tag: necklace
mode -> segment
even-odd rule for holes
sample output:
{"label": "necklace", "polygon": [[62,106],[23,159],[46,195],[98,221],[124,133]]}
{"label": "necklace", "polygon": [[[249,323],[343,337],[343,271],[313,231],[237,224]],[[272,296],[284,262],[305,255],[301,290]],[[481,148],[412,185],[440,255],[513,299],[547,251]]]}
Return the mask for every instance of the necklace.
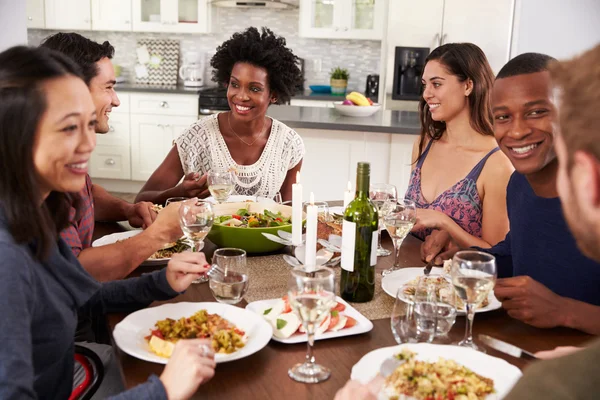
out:
{"label": "necklace", "polygon": [[263,124],[260,131],[259,135],[250,143],[247,142],[234,131],[230,122],[230,118],[231,114],[230,112],[228,115],[228,124],[230,129],[238,139],[248,146],[252,146],[253,144],[257,142],[257,140],[263,136],[263,132],[265,124],[265,119],[263,119]]}

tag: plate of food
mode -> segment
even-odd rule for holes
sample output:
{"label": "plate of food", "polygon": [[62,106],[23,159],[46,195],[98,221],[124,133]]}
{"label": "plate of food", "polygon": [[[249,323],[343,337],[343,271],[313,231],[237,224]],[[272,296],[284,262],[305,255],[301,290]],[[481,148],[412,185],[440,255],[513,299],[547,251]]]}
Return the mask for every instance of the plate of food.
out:
{"label": "plate of food", "polygon": [[271,252],[281,249],[285,245],[267,239],[262,233],[267,233],[277,236],[279,230],[291,232],[292,228],[291,221],[292,207],[271,202],[238,202],[234,203],[224,203],[214,205],[213,209],[215,216],[213,225],[208,235],[209,240],[220,247],[230,247],[243,249],[249,253],[262,253]]}
{"label": "plate of food", "polygon": [[[257,301],[248,304],[246,308],[262,318],[269,323],[273,330],[273,335],[272,339],[278,342],[289,344],[307,342],[307,337],[306,332],[302,326],[300,320],[292,310],[286,296],[282,298]],[[373,328],[372,322],[365,317],[341,298],[336,298],[337,303],[335,307],[325,319],[320,324],[316,331],[315,340],[319,340],[360,334],[368,332]]]}
{"label": "plate of food", "polygon": [[[140,265],[145,266],[163,265],[167,263],[173,254],[186,251],[190,248],[185,238],[181,238],[175,242],[167,243],[153,254],[145,261]],[[130,230],[128,231],[115,233],[104,236],[96,240],[92,243],[92,247],[98,247],[124,241],[142,232],[142,230]]]}
{"label": "plate of food", "polygon": [[118,347],[127,354],[146,361],[166,364],[177,341],[189,338],[204,338],[211,339],[216,363],[228,362],[249,356],[265,347],[272,335],[272,328],[265,320],[251,311],[229,305],[212,302],[200,303],[182,302],[143,309],[129,315],[114,327],[113,336]]}
{"label": "plate of food", "polygon": [[500,400],[507,394],[522,375],[520,370],[506,361],[469,348],[455,346],[419,343],[415,344],[406,344],[378,349],[367,353],[352,367],[351,378],[366,384],[378,374],[381,364],[388,358],[395,357],[403,361],[385,381],[378,395],[378,400],[403,398],[420,400],[457,398],[484,400]]}
{"label": "plate of food", "polygon": [[[418,282],[419,278],[423,276],[423,268],[419,267],[417,268],[403,268],[386,275],[382,279],[382,289],[390,296],[395,297],[398,290],[405,285],[405,293],[402,293],[409,298],[414,294],[414,290]],[[477,313],[486,312],[498,309],[502,307],[502,303],[494,296],[493,292],[490,292],[487,299],[474,311]],[[456,297],[457,304],[456,305],[458,315],[465,315],[464,304],[460,298]],[[430,274],[441,274],[448,273],[444,269],[437,267],[433,267]],[[447,281],[443,280],[441,284],[448,285]]]}

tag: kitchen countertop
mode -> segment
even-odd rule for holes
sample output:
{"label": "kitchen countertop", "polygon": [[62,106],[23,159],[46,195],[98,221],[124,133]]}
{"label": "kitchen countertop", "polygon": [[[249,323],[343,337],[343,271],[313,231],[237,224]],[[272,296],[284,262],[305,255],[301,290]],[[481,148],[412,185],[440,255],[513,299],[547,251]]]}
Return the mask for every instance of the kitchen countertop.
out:
{"label": "kitchen countertop", "polygon": [[[117,91],[137,92],[154,93],[193,94],[198,94],[201,88],[186,87],[181,84],[174,86],[154,86],[124,82],[122,83],[118,83],[115,87]],[[304,92],[295,94],[292,99],[305,100],[330,101],[343,101],[345,96],[337,96],[329,94],[315,93],[309,90],[305,90]]]}
{"label": "kitchen countertop", "polygon": [[420,125],[418,112],[408,111],[401,111],[381,110],[371,116],[362,118],[344,116],[340,114],[333,108],[288,106],[280,105],[282,106],[271,106],[267,114],[293,128],[319,129],[347,131],[378,132],[384,133],[413,134],[418,135],[420,132]]}

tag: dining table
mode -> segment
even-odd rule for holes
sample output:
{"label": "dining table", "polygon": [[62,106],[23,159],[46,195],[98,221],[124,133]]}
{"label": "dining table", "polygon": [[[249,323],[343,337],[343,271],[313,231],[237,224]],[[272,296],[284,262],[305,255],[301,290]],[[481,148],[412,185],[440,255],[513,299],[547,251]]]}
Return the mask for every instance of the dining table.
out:
{"label": "dining table", "polygon": [[[288,377],[288,369],[297,363],[305,361],[306,343],[284,344],[272,340],[261,350],[247,357],[217,365],[214,378],[201,385],[193,399],[333,399],[337,391],[350,379],[352,367],[366,354],[373,350],[397,344],[392,332],[389,317],[372,320],[373,330],[357,335],[315,341],[314,354],[317,362],[332,369],[331,377],[326,381],[316,384],[299,383]],[[565,328],[542,329],[531,326],[512,318],[501,308],[490,312],[477,313],[474,321],[473,332],[476,342],[478,334],[485,334],[513,344],[531,352],[552,349],[558,346],[576,346],[592,339],[592,336],[576,330]],[[113,345],[122,376],[124,386],[128,389],[144,382],[153,374],[160,376],[165,365],[148,362],[130,356],[117,347],[113,341]],[[421,240],[409,235],[402,244],[400,251],[400,267],[424,267],[420,252]],[[193,284],[182,294],[168,301],[155,302],[151,306],[167,303],[188,302],[215,302],[207,283]],[[465,316],[458,316],[448,338],[453,342],[461,341],[465,333]],[[488,354],[505,360],[521,369],[526,369],[530,362],[486,348]],[[122,230],[122,226],[115,223],[96,223],[94,238]],[[110,332],[128,315],[123,313],[106,314],[107,327]],[[378,258],[376,266],[377,275],[394,264],[393,251],[392,255]],[[393,250],[393,242],[385,233],[382,239],[383,247]],[[137,276],[158,267],[139,267],[130,276]],[[207,241],[204,250],[209,258],[216,246]],[[264,255],[248,256],[253,258],[258,257],[259,264]],[[273,293],[274,299],[286,293]],[[237,305],[244,308],[247,303],[243,301]]]}

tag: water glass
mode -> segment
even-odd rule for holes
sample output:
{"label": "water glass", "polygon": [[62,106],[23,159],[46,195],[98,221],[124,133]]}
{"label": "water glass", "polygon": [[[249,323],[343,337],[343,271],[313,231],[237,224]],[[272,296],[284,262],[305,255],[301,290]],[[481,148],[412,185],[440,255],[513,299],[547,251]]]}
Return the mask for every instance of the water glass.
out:
{"label": "water glass", "polygon": [[418,340],[418,334],[416,316],[414,309],[414,303],[412,297],[406,294],[409,285],[404,285],[398,289],[395,299],[395,301],[390,320],[391,324],[391,329],[395,339],[398,344],[407,343],[416,343]]}
{"label": "water glass", "polygon": [[229,171],[224,171],[212,170],[207,173],[207,181],[209,190],[213,198],[219,203],[225,202],[233,192],[235,184],[235,180],[233,172]]}
{"label": "water glass", "polygon": [[378,230],[378,241],[377,256],[388,256],[392,253],[381,246],[381,231],[383,224],[383,219],[386,209],[382,206],[389,201],[397,201],[397,190],[395,186],[387,183],[375,183],[370,185],[369,192],[370,199],[374,203],[378,210],[379,219]]}
{"label": "water glass", "polygon": [[404,199],[400,199],[395,203],[389,204],[389,208],[383,219],[386,228],[393,242],[395,251],[395,260],[392,268],[383,271],[382,275],[386,275],[399,269],[400,251],[401,246],[405,238],[412,229],[416,221],[416,207],[413,201]]}
{"label": "water glass", "polygon": [[212,259],[213,267],[208,274],[209,278],[209,287],[214,297],[218,302],[228,304],[236,304],[240,302],[247,291],[249,286],[248,273],[246,263],[246,253],[243,249],[231,248],[222,248],[215,251]]}
{"label": "water glass", "polygon": [[473,340],[472,333],[472,329],[475,312],[475,308],[480,305],[494,287],[497,273],[496,266],[495,257],[490,254],[484,252],[472,250],[458,251],[454,256],[452,261],[451,274],[452,282],[457,296],[464,301],[467,317],[467,321],[465,333],[465,338],[457,345],[485,352],[483,348],[476,345]]}
{"label": "water glass", "polygon": [[315,270],[309,272],[302,267],[297,267],[292,270],[288,286],[288,296],[291,307],[299,318],[307,332],[308,344],[305,362],[297,364],[288,371],[288,375],[296,381],[306,383],[318,383],[328,379],[332,373],[330,369],[315,363],[315,359],[312,352],[316,327],[328,316],[336,303],[335,288],[335,275],[332,269],[324,267],[319,267]]}
{"label": "water glass", "polygon": [[427,341],[432,342],[436,337],[438,341],[448,342],[447,335],[456,321],[456,306],[454,289],[451,280],[446,276],[439,274],[431,274],[427,276],[421,276],[415,290],[414,300],[415,304],[415,311],[417,315],[418,327],[419,331],[429,337]]}

